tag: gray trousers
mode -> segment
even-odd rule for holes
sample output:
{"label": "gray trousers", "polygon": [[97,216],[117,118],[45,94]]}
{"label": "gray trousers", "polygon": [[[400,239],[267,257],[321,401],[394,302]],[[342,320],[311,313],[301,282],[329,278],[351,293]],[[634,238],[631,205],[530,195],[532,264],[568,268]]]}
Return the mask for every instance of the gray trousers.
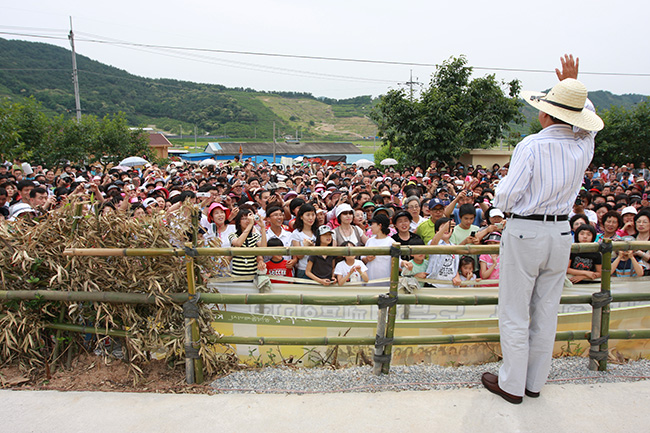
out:
{"label": "gray trousers", "polygon": [[547,379],[550,368],[557,324],[557,315],[569,258],[571,245],[573,241],[568,222],[548,222],[509,218],[503,235],[500,248],[499,325],[503,363],[499,372],[499,386],[508,393],[523,397],[525,388],[533,392],[539,392]]}

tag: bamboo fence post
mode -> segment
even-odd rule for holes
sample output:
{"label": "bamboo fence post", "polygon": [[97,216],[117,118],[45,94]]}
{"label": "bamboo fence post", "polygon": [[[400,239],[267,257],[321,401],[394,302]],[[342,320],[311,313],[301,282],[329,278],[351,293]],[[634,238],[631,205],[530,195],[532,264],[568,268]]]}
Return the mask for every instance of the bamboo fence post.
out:
{"label": "bamboo fence post", "polygon": [[[51,366],[52,370],[56,370],[56,363],[59,356],[60,347],[61,343],[61,338],[62,330],[57,330],[55,337],[55,346],[53,350],[52,357],[52,361]],[[73,217],[73,221],[71,229],[71,237],[75,237],[74,236],[78,227],[78,223],[82,215],[82,206],[79,202],[75,206]],[[63,323],[65,316],[66,307],[61,305],[61,310],[59,316],[59,322]]]}
{"label": "bamboo fence post", "polygon": [[[599,364],[598,360],[592,355],[599,350],[599,345],[591,343],[593,341],[600,338],[601,324],[601,314],[602,308],[598,307],[593,309],[592,314],[591,332],[590,347],[590,355],[588,368],[593,371],[598,370]],[[601,281],[601,288],[602,286],[602,279]]]}
{"label": "bamboo fence post", "polygon": [[395,324],[397,308],[397,303],[399,272],[400,248],[400,244],[395,243],[391,248],[391,268],[390,285],[389,298],[396,301],[390,306],[388,313],[388,321],[386,329],[386,339],[388,343],[384,348],[383,354],[389,359],[382,365],[382,373],[388,374],[390,369],[390,356],[392,352],[392,346],[391,342],[394,336]]}
{"label": "bamboo fence post", "polygon": [[[186,382],[188,384],[195,384],[195,378],[194,359],[188,357],[186,352],[185,364]],[[187,351],[188,343],[189,345],[192,340],[191,323],[191,319],[185,317],[184,322],[184,335],[186,350]]]}
{"label": "bamboo fence post", "polygon": [[[200,338],[200,334],[198,324],[198,310],[194,268],[194,261],[193,257],[188,257],[186,265],[187,269],[188,289],[189,299],[186,303],[187,306],[194,305],[190,308],[184,307],[185,319],[185,339],[186,361],[186,376],[188,379],[188,384],[203,382],[203,364],[198,352]],[[188,350],[192,355],[196,354],[195,358],[188,357]],[[187,314],[187,309],[191,309],[194,313]],[[191,369],[191,374],[187,371]],[[192,382],[189,381],[191,375]]]}
{"label": "bamboo fence post", "polygon": [[[612,241],[609,239],[604,239],[601,245],[602,262],[601,279],[601,291],[593,294],[591,302],[593,309],[592,316],[589,359],[588,369],[605,371],[607,363],[608,344],[607,343],[609,327],[609,304],[611,301],[611,261]],[[607,323],[604,325],[605,317]]]}
{"label": "bamboo fence post", "polygon": [[[192,213],[192,221],[193,237],[192,241],[194,250],[198,246],[199,223],[199,215],[200,211],[198,207],[194,207]],[[196,287],[195,282],[198,280],[200,284],[202,280],[200,273],[195,271],[199,270],[193,257],[191,257],[192,271],[192,278],[194,289],[194,293],[190,295],[190,299],[196,302],[194,296],[196,296]],[[198,383],[202,383],[204,379],[203,374],[203,364],[200,356],[194,359],[195,378]],[[200,348],[200,332],[198,324],[198,317],[193,319],[192,320],[192,338],[193,344],[197,346],[196,349]]]}
{"label": "bamboo fence post", "polygon": [[[603,353],[608,354],[608,345],[610,317],[611,291],[611,257],[612,255],[611,240],[607,239],[605,241],[606,249],[602,256],[601,285],[601,291],[608,300],[601,310],[601,319],[600,336],[606,338],[599,348],[600,352]],[[598,371],[607,371],[607,355],[599,363]]]}
{"label": "bamboo fence post", "polygon": [[[388,306],[379,307],[377,326],[376,336],[375,341],[375,357],[378,358],[382,356],[384,351],[384,346],[380,344],[376,344],[385,338],[386,332],[387,319],[388,311]],[[373,369],[373,373],[378,376],[381,374],[383,363],[376,360],[375,359]]]}

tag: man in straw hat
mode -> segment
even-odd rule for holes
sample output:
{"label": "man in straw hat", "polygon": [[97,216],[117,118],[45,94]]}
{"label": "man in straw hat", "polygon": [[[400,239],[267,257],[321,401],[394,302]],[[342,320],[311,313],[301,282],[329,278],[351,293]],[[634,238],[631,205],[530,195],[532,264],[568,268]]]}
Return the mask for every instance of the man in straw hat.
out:
{"label": "man in straw hat", "polygon": [[577,80],[579,62],[570,55],[565,55],[561,60],[562,71],[555,69],[560,82],[547,93],[521,92],[525,101],[539,110],[539,120],[543,128],[539,133],[528,136],[517,145],[512,157],[508,173],[498,184],[493,205],[512,214],[501,240],[499,298],[499,324],[503,362],[498,375],[483,373],[482,382],[487,389],[514,404],[522,403],[522,396],[537,397],[549,374],[557,322],[557,313],[572,242],[568,216],[581,185],[584,173],[593,156],[595,133],[603,128],[603,122],[595,113],[584,85]]}

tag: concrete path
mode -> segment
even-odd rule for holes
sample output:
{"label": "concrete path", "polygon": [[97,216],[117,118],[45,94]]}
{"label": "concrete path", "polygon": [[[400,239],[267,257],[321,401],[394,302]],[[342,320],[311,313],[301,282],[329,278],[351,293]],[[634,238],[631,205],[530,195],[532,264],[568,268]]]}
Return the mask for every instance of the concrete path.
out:
{"label": "concrete path", "polygon": [[650,380],[632,383],[581,385],[546,385],[539,399],[526,398],[521,405],[512,405],[483,389],[465,389],[445,391],[422,391],[309,395],[257,395],[253,394],[207,395],[182,395],[135,393],[28,391],[0,390],[0,425],[3,432],[73,433],[176,432],[274,433],[303,432],[374,432],[408,433],[424,431],[463,432],[575,432],[579,431],[642,432],[650,430]]}

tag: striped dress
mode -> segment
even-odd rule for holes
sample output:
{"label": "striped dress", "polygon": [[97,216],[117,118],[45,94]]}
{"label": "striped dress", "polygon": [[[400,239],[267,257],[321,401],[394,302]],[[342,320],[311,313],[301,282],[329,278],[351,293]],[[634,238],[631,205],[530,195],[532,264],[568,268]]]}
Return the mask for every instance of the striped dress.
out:
{"label": "striped dress", "polygon": [[[232,276],[255,276],[257,272],[257,263],[256,256],[233,256],[232,261]],[[260,234],[253,230],[248,236],[241,247],[248,248],[255,248],[261,238]],[[230,244],[240,236],[236,232],[229,235]]]}

